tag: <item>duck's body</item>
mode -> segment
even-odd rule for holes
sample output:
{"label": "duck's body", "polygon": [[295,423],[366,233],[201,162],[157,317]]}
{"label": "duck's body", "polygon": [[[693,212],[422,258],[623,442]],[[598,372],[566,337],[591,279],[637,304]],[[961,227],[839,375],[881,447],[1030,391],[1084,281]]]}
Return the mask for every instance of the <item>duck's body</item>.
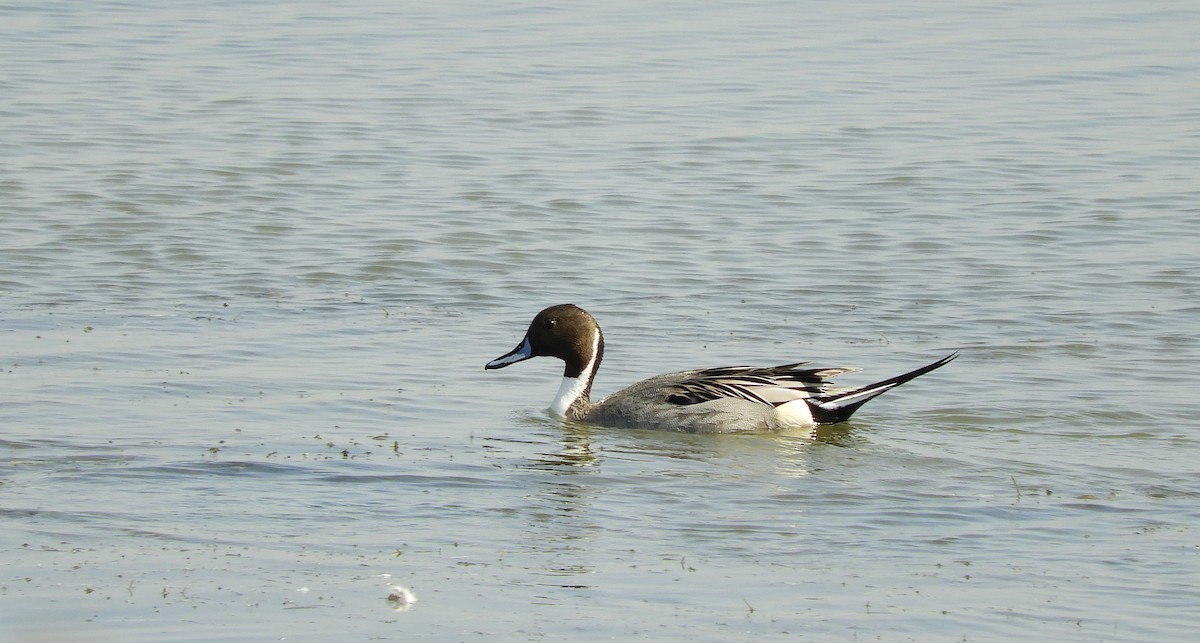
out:
{"label": "duck's body", "polygon": [[948,363],[957,353],[905,374],[856,389],[837,388],[829,381],[833,376],[857,370],[852,368],[802,368],[802,363],[763,368],[731,367],[683,371],[653,377],[631,385],[592,404],[589,393],[603,355],[603,336],[593,316],[577,306],[566,304],[546,308],[534,318],[525,337],[515,350],[488,363],[485,369],[496,369],[537,356],[556,356],[565,362],[562,385],[550,410],[569,419],[607,426],[671,430],[693,433],[711,433],[767,430],[846,421],[863,403],[890,389]]}
{"label": "duck's body", "polygon": [[692,370],[656,376],[636,383],[604,398],[595,404],[577,402],[565,415],[570,418],[607,426],[673,430],[694,433],[750,431],[814,424],[811,416],[794,418],[782,417],[775,406],[732,396],[721,396],[699,403],[684,403],[671,400],[684,400],[686,386],[705,381],[717,381],[705,377],[703,370]]}

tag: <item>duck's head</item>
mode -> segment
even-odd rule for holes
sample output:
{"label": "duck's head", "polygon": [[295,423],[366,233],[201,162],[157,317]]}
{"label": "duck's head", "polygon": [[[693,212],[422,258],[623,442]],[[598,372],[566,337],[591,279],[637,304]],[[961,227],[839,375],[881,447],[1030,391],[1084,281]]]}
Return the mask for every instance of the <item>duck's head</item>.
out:
{"label": "duck's head", "polygon": [[565,361],[564,377],[577,378],[586,372],[592,376],[599,364],[603,351],[603,337],[599,326],[593,316],[583,309],[573,304],[562,304],[546,308],[536,315],[522,340],[515,349],[487,363],[485,369],[498,369],[530,358],[544,356],[556,357]]}

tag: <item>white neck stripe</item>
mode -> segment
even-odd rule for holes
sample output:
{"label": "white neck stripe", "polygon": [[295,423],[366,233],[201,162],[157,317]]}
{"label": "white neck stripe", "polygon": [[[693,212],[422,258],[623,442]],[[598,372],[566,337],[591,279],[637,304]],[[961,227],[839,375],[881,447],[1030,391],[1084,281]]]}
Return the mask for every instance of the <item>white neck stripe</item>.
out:
{"label": "white neck stripe", "polygon": [[564,376],[558,392],[550,408],[555,413],[560,416],[567,417],[567,413],[573,404],[589,389],[595,374],[601,334],[597,331],[593,334],[592,353],[591,358],[578,377],[568,377]]}
{"label": "white neck stripe", "polygon": [[550,408],[557,416],[567,417],[567,413],[571,406],[583,393],[587,387],[587,381],[586,377],[582,376],[577,378],[563,377],[559,390]]}

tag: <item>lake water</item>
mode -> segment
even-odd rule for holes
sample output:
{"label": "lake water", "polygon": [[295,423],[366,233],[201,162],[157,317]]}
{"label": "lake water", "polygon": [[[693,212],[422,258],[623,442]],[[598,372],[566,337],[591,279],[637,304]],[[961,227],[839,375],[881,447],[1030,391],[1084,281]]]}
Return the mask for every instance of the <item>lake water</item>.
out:
{"label": "lake water", "polygon": [[[0,11],[0,638],[11,641],[476,640],[1185,641],[1200,627],[1200,39],[1196,3],[884,2],[601,3],[131,2],[8,2]],[[562,365],[544,359],[485,374],[482,364],[512,348],[538,309],[569,301],[590,309],[609,341],[596,392],[603,395],[644,376],[683,368],[796,361],[864,367],[843,384],[874,382],[961,349],[958,361],[867,404],[850,424],[781,434],[697,436],[564,425],[546,414]],[[410,588],[418,602],[387,601],[392,584]]]}

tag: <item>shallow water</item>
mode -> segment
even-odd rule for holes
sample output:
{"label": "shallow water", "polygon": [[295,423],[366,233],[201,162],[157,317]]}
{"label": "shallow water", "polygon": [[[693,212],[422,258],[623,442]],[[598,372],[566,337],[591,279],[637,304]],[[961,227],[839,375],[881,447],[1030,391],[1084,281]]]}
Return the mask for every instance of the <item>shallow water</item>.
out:
{"label": "shallow water", "polygon": [[[1200,12],[1185,3],[1045,6],[1034,2],[825,5],[754,1],[711,10],[669,1],[570,6],[467,3],[62,3],[0,7],[0,367],[0,633],[5,640],[494,639],[1190,640],[1199,623],[1200,511],[1197,303],[1200,182]],[[795,361],[864,367],[845,384],[879,380],[961,349],[961,359],[869,404],[847,425],[769,435],[694,436],[564,425],[542,411],[559,384],[559,365],[544,359],[485,374],[481,365],[512,347],[537,309],[568,300],[592,310],[609,339],[597,393],[670,369]],[[397,583],[419,598],[406,607],[386,600]]]}

